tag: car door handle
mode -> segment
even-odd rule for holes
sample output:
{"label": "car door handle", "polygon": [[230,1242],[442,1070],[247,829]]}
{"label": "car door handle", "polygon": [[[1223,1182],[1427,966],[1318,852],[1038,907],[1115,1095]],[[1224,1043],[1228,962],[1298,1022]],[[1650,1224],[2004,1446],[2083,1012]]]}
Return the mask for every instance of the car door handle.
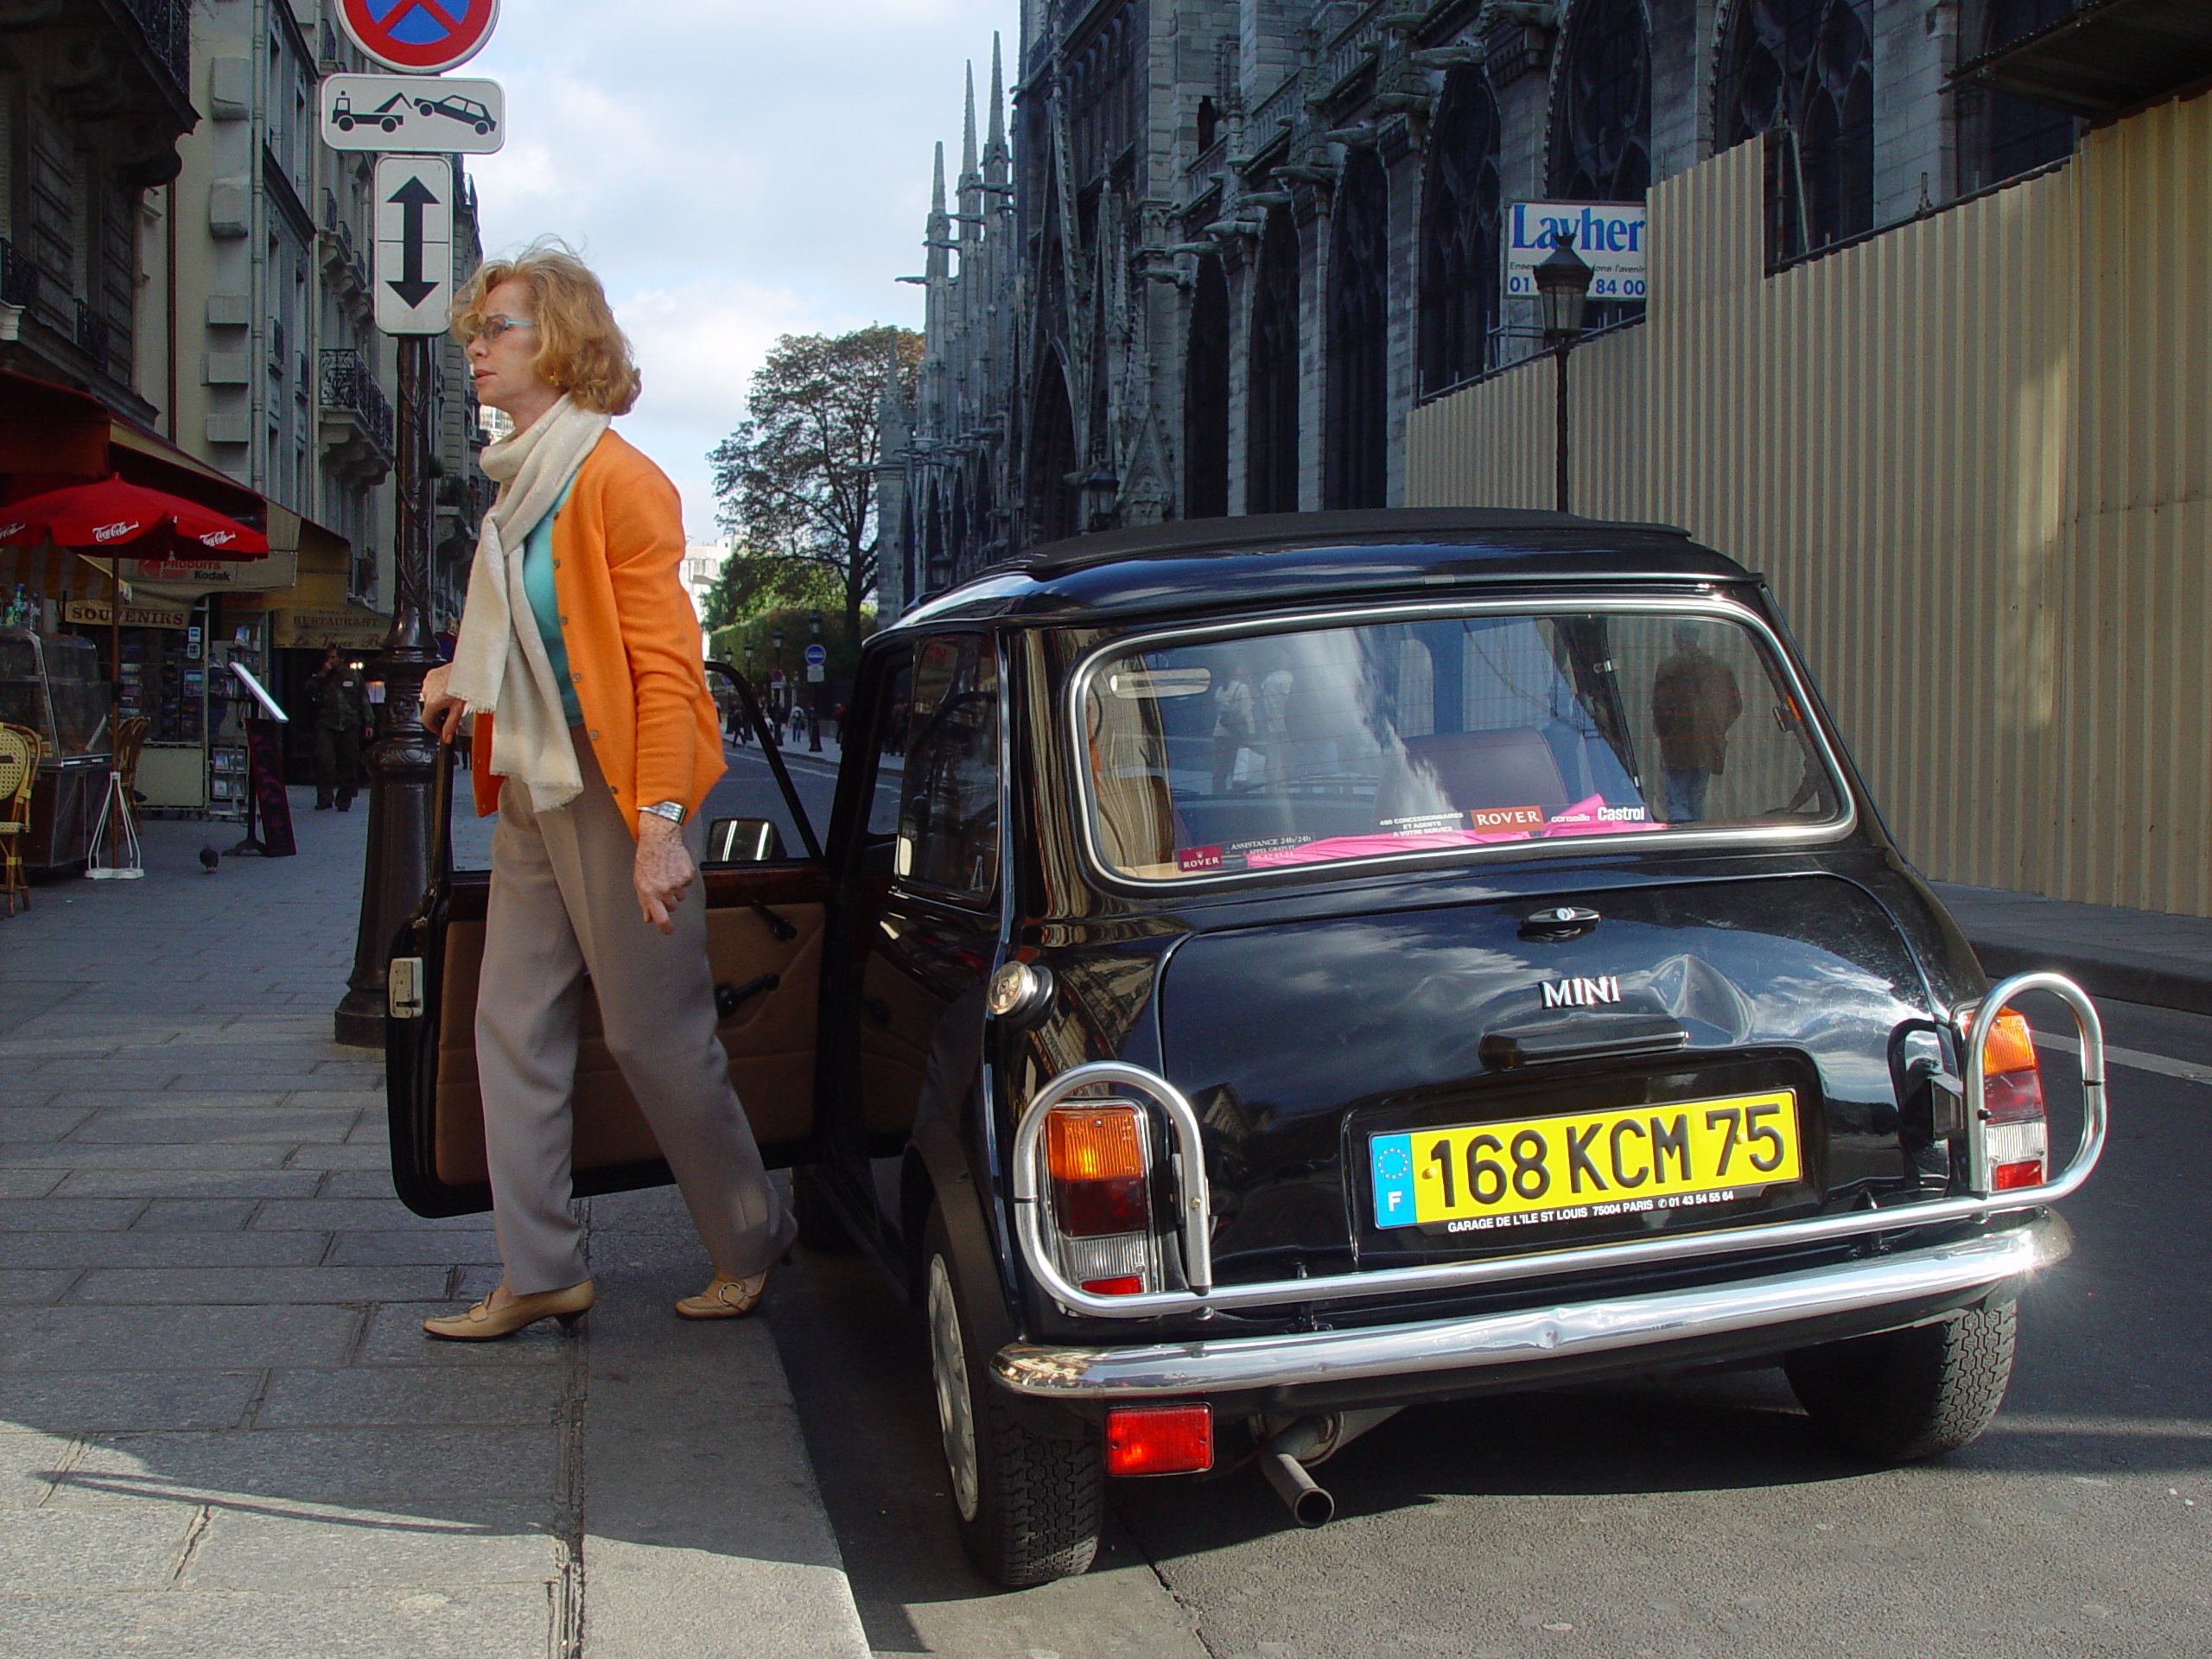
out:
{"label": "car door handle", "polygon": [[780,985],[779,976],[772,972],[761,975],[737,987],[718,982],[715,988],[715,1005],[719,1020],[726,1020],[733,1017],[745,1002],[757,994],[776,990]]}
{"label": "car door handle", "polygon": [[798,930],[795,925],[759,900],[748,901],[749,906],[767,925],[773,938],[780,942],[788,942],[797,937]]}
{"label": "car door handle", "polygon": [[1599,1015],[1499,1027],[1484,1034],[1478,1051],[1484,1067],[1500,1071],[1581,1058],[1623,1057],[1669,1052],[1687,1046],[1689,1034],[1681,1022],[1665,1015],[1628,1014]]}

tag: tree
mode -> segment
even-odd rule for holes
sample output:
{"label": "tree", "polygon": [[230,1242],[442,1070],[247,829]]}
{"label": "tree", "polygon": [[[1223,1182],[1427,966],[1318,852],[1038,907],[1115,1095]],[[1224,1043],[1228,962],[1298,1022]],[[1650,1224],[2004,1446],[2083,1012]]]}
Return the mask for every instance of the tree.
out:
{"label": "tree", "polygon": [[779,605],[804,603],[830,582],[844,612],[846,638],[860,637],[861,605],[875,590],[881,529],[877,523],[875,467],[880,453],[878,409],[888,366],[894,364],[900,397],[910,396],[922,348],[920,334],[877,324],[842,335],[781,336],[752,380],[747,397],[747,420],[709,454],[722,525],[734,535],[735,550],[725,565],[715,613],[733,620]]}

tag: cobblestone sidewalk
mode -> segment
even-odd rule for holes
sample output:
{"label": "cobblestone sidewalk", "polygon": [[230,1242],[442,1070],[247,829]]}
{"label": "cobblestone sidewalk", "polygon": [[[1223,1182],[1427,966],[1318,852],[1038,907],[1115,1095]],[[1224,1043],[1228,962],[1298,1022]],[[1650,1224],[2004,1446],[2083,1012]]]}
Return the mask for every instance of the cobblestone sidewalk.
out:
{"label": "cobblestone sidewalk", "polygon": [[[592,1230],[600,1353],[621,1359],[588,1421],[594,1338],[535,1332],[484,1348],[426,1343],[421,1316],[482,1294],[499,1276],[487,1217],[425,1223],[393,1199],[386,1167],[381,1057],[331,1041],[331,1014],[351,963],[365,815],[317,814],[295,792],[302,855],[199,869],[198,849],[232,843],[235,828],[193,823],[149,824],[146,880],[40,887],[31,912],[0,924],[0,1652],[29,1654],[523,1656],[864,1652],[766,1329],[710,1329],[686,1348],[663,1302],[700,1273],[669,1194],[602,1200]],[[586,1532],[594,1456],[606,1470],[603,1539]],[[715,1619],[693,1630],[667,1622],[689,1595],[712,1598]],[[681,1435],[685,1411],[707,1420],[694,1440]]]}

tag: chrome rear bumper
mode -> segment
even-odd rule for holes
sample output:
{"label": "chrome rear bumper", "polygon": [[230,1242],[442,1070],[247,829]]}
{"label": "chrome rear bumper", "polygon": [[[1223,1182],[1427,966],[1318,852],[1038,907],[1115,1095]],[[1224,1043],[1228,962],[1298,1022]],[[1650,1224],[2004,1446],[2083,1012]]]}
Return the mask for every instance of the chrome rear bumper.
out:
{"label": "chrome rear bumper", "polygon": [[1891,1306],[1918,1307],[1985,1290],[2060,1260],[2071,1250],[2065,1224],[2048,1216],[2032,1224],[1958,1243],[1722,1285],[1400,1325],[1100,1348],[1009,1344],[992,1361],[997,1381],[1020,1394],[1066,1401],[1233,1392],[1446,1372],[1613,1352],[1853,1314]]}

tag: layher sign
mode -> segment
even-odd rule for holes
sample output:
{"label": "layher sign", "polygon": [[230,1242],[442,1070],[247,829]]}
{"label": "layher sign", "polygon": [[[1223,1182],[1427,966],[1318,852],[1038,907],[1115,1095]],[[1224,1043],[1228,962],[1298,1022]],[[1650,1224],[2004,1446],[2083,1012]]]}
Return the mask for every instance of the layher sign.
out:
{"label": "layher sign", "polygon": [[1508,205],[1504,257],[1507,296],[1535,296],[1534,269],[1554,251],[1555,233],[1570,234],[1575,251],[1593,270],[1591,300],[1641,300],[1646,296],[1648,223],[1645,204],[1520,201]]}

